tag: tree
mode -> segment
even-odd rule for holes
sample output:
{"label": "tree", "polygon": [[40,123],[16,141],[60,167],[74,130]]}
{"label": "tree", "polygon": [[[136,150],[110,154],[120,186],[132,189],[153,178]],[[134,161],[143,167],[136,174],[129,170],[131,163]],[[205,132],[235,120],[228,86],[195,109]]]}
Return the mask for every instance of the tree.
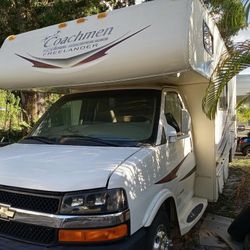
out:
{"label": "tree", "polygon": [[[230,42],[228,42],[232,34],[236,34],[233,32],[231,33],[227,31],[229,35],[226,36],[226,40],[228,47],[228,51],[225,51],[221,58],[210,79],[209,85],[203,99],[202,106],[204,112],[209,119],[214,119],[217,111],[217,106],[219,102],[220,97],[225,87],[232,78],[242,71],[250,66],[250,40],[241,43],[233,44]],[[245,27],[247,23],[250,10],[250,0],[246,0],[241,3],[244,8],[245,13],[243,14],[238,8],[235,14],[237,15],[241,15],[241,18],[234,20],[235,16],[226,15],[227,18],[222,18],[224,19],[223,24],[224,26],[233,27],[232,31],[234,31],[236,20],[242,20],[242,17],[244,17]],[[237,107],[240,107],[241,104],[249,98],[250,98],[250,94],[238,103]],[[213,0],[209,2],[215,3],[215,7],[226,0],[219,1]],[[228,5],[232,2],[232,6],[235,6],[235,0],[233,1],[229,0]],[[220,30],[222,26],[219,25]],[[228,8],[231,9],[231,7]],[[230,28],[227,29],[230,30]]]}
{"label": "tree", "polygon": [[111,0],[107,1],[107,0],[105,1],[103,0],[103,3],[107,4],[105,5],[107,6],[111,9],[116,9],[125,7],[135,4],[135,0]]}
{"label": "tree", "polygon": [[39,28],[66,21],[73,19],[107,10],[107,6],[98,0],[42,0],[1,0],[0,19],[0,25],[1,29],[0,36],[0,45],[6,37],[12,34],[17,34]]}
{"label": "tree", "polygon": [[[241,0],[204,0],[204,2],[208,8],[210,13],[213,17],[227,46],[231,45],[231,38],[237,34],[239,30],[245,28],[247,25],[247,12],[245,11],[244,4]],[[250,2],[249,0],[245,0],[245,4],[247,5],[247,2]]]}
{"label": "tree", "polygon": [[[207,117],[214,120],[216,113],[217,109],[217,105],[219,101],[221,95],[225,87],[231,79],[244,69],[250,67],[250,39],[242,43],[238,43],[230,47],[228,51],[225,51],[220,60],[210,79],[209,85],[206,92],[202,105],[203,110]],[[245,100],[249,97],[247,96],[240,102],[238,106]]]}

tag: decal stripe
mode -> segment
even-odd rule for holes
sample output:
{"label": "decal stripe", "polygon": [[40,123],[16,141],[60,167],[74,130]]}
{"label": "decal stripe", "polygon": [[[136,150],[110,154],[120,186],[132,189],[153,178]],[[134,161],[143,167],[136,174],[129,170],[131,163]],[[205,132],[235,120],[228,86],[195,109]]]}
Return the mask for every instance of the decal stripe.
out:
{"label": "decal stripe", "polygon": [[179,169],[183,163],[189,155],[189,153],[173,170],[166,176],[159,181],[154,184],[160,184],[169,182],[175,179],[176,177],[177,179],[177,173]]}
{"label": "decal stripe", "polygon": [[134,36],[151,26],[150,24],[149,26],[145,27],[142,29],[121,40],[113,44],[108,47],[103,49],[104,50],[99,51],[96,53],[87,58],[75,65],[73,67],[83,64],[88,63],[92,61],[96,60],[106,55],[106,52],[117,45]]}
{"label": "decal stripe", "polygon": [[49,64],[34,60],[35,59],[32,59],[22,56],[18,54],[15,54],[18,56],[34,64],[33,65],[32,67],[41,68],[62,68],[54,65]]}
{"label": "decal stripe", "polygon": [[197,168],[197,166],[195,166],[189,173],[180,180],[180,182],[186,179],[192,175],[194,172],[195,174],[195,172]]}

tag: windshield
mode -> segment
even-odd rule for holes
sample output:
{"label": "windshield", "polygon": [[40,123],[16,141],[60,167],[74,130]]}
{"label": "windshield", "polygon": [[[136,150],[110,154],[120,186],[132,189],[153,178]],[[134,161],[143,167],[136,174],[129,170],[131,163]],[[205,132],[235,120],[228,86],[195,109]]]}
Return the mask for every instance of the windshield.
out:
{"label": "windshield", "polygon": [[157,122],[159,115],[160,91],[154,90],[120,90],[118,91],[107,91],[75,94],[64,97],[55,104],[43,118],[38,125],[26,140],[30,140],[41,143],[50,142],[61,144],[79,145],[136,146],[140,143],[153,143],[156,137]]}

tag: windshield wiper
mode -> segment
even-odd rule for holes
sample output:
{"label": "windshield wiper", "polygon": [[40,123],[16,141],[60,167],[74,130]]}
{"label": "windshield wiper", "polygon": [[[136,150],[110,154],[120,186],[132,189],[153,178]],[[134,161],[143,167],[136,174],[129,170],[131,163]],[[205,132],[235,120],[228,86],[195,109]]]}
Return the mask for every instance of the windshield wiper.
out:
{"label": "windshield wiper", "polygon": [[28,137],[24,137],[21,141],[26,140],[32,140],[40,142],[47,144],[54,144],[56,143],[47,137],[41,136],[26,136]]}
{"label": "windshield wiper", "polygon": [[122,145],[114,143],[113,143],[109,141],[94,137],[81,135],[64,135],[60,137],[60,143],[62,139],[63,140],[67,140],[67,139],[88,141],[98,143],[100,143],[104,145],[110,146],[114,146],[117,147]]}

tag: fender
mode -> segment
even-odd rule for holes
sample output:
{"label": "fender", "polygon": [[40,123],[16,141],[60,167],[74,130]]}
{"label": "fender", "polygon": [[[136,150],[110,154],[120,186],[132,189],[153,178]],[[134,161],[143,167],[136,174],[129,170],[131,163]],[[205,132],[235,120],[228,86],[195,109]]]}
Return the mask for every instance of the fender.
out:
{"label": "fender", "polygon": [[152,223],[157,213],[164,202],[169,198],[173,198],[176,204],[176,201],[172,192],[167,189],[163,189],[156,195],[150,204],[145,214],[143,221],[143,226],[145,227],[149,227]]}

